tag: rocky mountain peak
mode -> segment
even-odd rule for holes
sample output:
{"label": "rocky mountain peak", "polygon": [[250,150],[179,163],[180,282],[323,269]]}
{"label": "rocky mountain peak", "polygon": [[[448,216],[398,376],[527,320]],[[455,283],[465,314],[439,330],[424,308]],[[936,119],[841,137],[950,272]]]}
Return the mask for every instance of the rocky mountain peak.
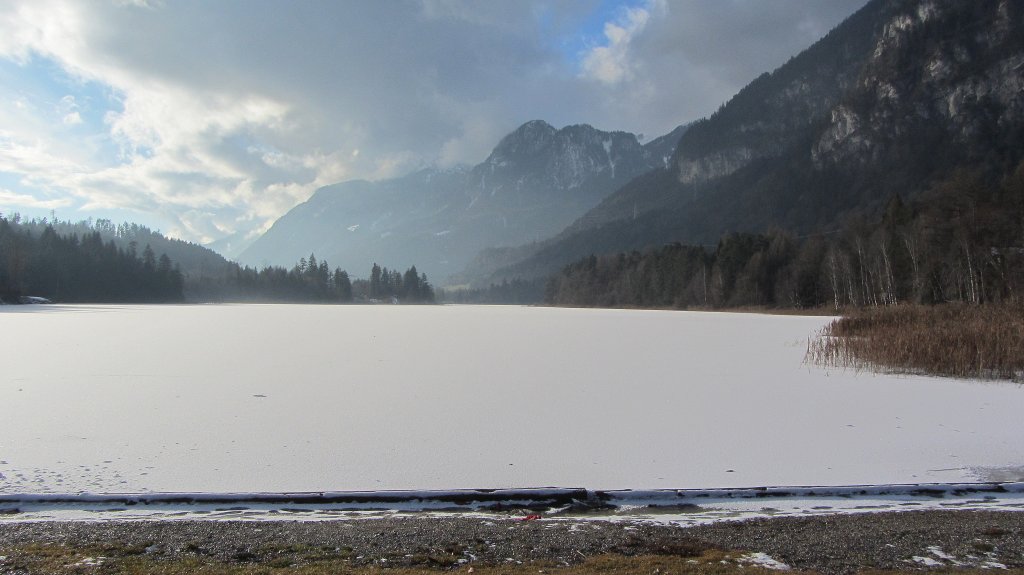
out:
{"label": "rocky mountain peak", "polygon": [[[651,153],[642,146],[635,135],[627,132],[605,132],[586,124],[570,125],[558,130],[538,119],[524,124],[501,140],[486,161],[473,170],[480,189],[513,190],[517,193],[547,193],[554,189],[566,190],[584,187],[596,176],[612,181],[620,179],[620,174],[629,178],[661,164],[663,157],[653,158]],[[601,186],[600,193],[608,193],[607,187]]]}
{"label": "rocky mountain peak", "polygon": [[541,120],[534,120],[526,123],[504,137],[494,149],[486,162],[492,164],[497,163],[521,156],[531,156],[543,152],[551,142],[557,132],[553,126]]}

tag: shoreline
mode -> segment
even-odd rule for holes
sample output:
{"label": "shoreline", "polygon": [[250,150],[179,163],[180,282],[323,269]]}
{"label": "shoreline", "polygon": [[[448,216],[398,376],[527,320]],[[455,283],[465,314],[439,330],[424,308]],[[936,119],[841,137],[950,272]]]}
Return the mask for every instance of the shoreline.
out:
{"label": "shoreline", "polygon": [[554,520],[636,522],[688,526],[767,518],[852,515],[874,512],[958,510],[975,511],[1024,511],[1024,481],[1002,482],[886,484],[874,485],[745,487],[700,489],[596,490],[577,488],[476,489],[381,491],[245,492],[49,493],[0,493],[0,523],[63,521],[282,521],[333,521],[353,519],[485,517],[504,520],[509,514],[534,515]]}
{"label": "shoreline", "polygon": [[817,486],[774,486],[721,488],[592,490],[584,488],[555,488],[349,491],[277,492],[0,493],[0,521],[71,520],[111,519],[118,520],[158,520],[171,517],[220,520],[267,520],[287,513],[301,520],[339,519],[360,514],[481,514],[514,512],[542,514],[550,518],[571,517],[582,519],[647,520],[658,516],[679,524],[707,524],[725,519],[791,515],[857,513],[864,510],[933,509],[1011,510],[1024,508],[1024,481],[974,482]]}

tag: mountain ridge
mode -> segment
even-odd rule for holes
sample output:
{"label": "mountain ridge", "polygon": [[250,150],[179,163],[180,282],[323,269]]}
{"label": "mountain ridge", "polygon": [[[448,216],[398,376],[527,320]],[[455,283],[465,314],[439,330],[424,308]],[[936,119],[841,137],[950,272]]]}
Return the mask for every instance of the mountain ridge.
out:
{"label": "mountain ridge", "polygon": [[354,180],[320,188],[306,201],[291,210],[239,255],[240,262],[257,265],[291,262],[312,252],[347,269],[361,269],[379,260],[417,266],[440,279],[462,270],[480,250],[493,246],[514,245],[549,237],[599,202],[604,196],[639,174],[664,166],[674,147],[673,137],[686,131],[682,127],[642,145],[634,134],[619,131],[605,132],[583,123],[557,129],[542,120],[531,120],[502,138],[485,160],[473,167],[445,171],[429,168],[405,176],[374,182]]}
{"label": "mountain ridge", "polygon": [[802,234],[828,230],[852,214],[876,214],[895,193],[914,198],[958,168],[977,169],[999,178],[1019,162],[1024,148],[1024,21],[1019,4],[1008,1],[977,3],[960,0],[873,0],[819,41],[770,74],[761,75],[709,118],[695,123],[680,140],[669,167],[641,175],[612,194],[553,238],[535,245],[527,256],[489,273],[480,283],[545,276],[578,258],[597,253],[637,249],[665,243],[714,244],[729,232],[762,232],[774,226]]}

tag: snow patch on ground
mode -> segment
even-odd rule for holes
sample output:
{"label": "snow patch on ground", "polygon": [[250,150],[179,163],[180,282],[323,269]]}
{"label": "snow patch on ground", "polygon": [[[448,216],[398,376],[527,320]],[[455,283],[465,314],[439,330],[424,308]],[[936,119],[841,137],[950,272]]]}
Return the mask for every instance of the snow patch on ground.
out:
{"label": "snow patch on ground", "polygon": [[946,552],[938,546],[931,546],[926,549],[931,556],[915,556],[911,557],[910,561],[926,567],[975,567],[983,569],[1008,569],[1005,564],[992,560],[993,554],[986,554],[986,557],[980,557],[973,555],[968,555],[961,559]]}
{"label": "snow patch on ground", "polygon": [[738,558],[738,562],[749,565],[773,570],[788,571],[792,569],[789,565],[779,561],[767,554],[762,552],[755,552],[744,555]]}
{"label": "snow patch on ground", "polygon": [[936,546],[932,546],[927,548],[927,549],[931,554],[940,559],[951,562],[955,564],[959,564],[956,560],[956,558],[943,551],[940,547]]}

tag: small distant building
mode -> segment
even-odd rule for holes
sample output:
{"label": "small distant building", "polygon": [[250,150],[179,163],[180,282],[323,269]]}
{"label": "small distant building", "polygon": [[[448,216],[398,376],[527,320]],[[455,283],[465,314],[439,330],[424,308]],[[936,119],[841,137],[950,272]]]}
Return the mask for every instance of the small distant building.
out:
{"label": "small distant building", "polygon": [[36,296],[21,296],[18,301],[22,304],[50,304],[53,302],[47,298]]}

